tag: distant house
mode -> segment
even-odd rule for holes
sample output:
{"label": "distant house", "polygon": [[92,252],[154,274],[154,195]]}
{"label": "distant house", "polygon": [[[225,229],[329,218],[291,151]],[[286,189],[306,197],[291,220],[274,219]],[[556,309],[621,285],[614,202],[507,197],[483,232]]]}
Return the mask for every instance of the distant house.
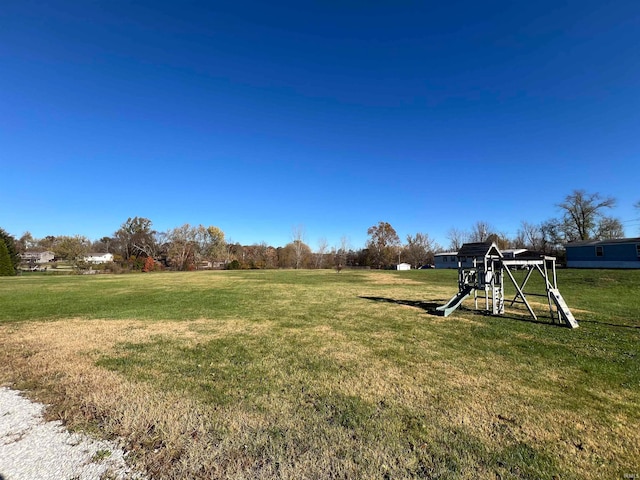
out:
{"label": "distant house", "polygon": [[41,252],[31,251],[32,252],[27,252],[20,254],[20,256],[23,262],[36,263],[44,263],[53,261],[55,256],[53,252],[49,251],[45,251]]}
{"label": "distant house", "polygon": [[113,254],[109,253],[90,253],[83,258],[85,262],[98,264],[112,262],[113,260]]}
{"label": "distant house", "polygon": [[[472,267],[472,258],[469,257],[463,254],[459,257],[457,252],[451,251],[435,254],[434,255],[434,262],[435,268],[444,269],[457,269],[459,265],[459,261],[461,262],[463,267]],[[533,255],[541,255],[529,251],[526,249],[506,249],[500,251],[504,259],[513,259]]]}
{"label": "distant house", "polygon": [[397,264],[396,268],[398,269],[396,270],[409,270],[411,269],[411,265],[407,263],[399,263],[401,264]]}
{"label": "distant house", "polygon": [[527,254],[530,253],[527,249],[503,249],[505,250],[501,250],[501,252],[503,256],[503,258],[510,259],[514,259]]}
{"label": "distant house", "polygon": [[438,253],[434,254],[434,265],[436,269],[458,269],[457,251],[452,252],[446,252]]}
{"label": "distant house", "polygon": [[224,261],[215,261],[203,260],[198,263],[197,268],[197,269],[201,270],[206,269],[216,269],[220,270],[225,268],[225,264],[226,265]]}
{"label": "distant house", "polygon": [[565,245],[567,262],[567,267],[572,268],[615,268],[617,269],[640,268],[640,237],[638,238],[631,238],[595,241],[579,241],[571,242]]}

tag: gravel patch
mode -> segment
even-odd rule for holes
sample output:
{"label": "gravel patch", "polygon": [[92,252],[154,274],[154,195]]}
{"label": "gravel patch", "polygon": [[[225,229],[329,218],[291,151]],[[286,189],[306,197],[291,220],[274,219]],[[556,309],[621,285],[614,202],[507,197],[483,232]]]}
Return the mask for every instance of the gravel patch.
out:
{"label": "gravel patch", "polygon": [[68,432],[59,421],[45,421],[43,417],[45,405],[31,401],[21,396],[20,392],[0,386],[0,480],[58,480],[145,479],[146,477],[130,469],[125,462],[126,454],[117,443],[93,439],[86,435]]}

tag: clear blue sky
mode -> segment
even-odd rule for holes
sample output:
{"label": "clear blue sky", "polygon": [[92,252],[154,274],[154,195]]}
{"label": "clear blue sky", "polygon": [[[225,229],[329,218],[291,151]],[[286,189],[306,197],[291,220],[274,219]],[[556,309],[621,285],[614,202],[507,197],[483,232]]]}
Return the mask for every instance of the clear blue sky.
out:
{"label": "clear blue sky", "polygon": [[446,247],[449,228],[469,229],[476,220],[486,220],[499,231],[515,235],[521,221],[539,222],[559,214],[554,205],[575,188],[617,197],[619,205],[610,213],[624,221],[628,235],[638,235],[639,214],[631,205],[640,199],[640,1],[592,1],[315,1],[277,2],[49,1],[9,0],[0,11],[0,226],[17,237],[28,230],[35,236],[81,234],[93,239],[112,234],[130,216],[148,217],[158,231],[188,223],[220,226],[230,239],[247,245],[264,241],[277,247],[291,241],[292,227],[304,225],[307,243],[314,249],[322,236],[333,246],[345,235],[356,249],[365,245],[367,228],[382,220],[390,223],[402,237],[424,231]]}

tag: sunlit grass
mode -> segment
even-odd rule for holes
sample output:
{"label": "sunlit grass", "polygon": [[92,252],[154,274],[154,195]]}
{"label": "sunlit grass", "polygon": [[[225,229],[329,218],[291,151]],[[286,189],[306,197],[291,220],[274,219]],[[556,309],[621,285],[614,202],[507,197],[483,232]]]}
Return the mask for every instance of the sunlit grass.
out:
{"label": "sunlit grass", "polygon": [[[552,325],[542,298],[538,322],[530,321],[524,308],[509,309],[503,318],[471,311],[472,301],[447,319],[429,313],[456,291],[456,271],[370,272],[280,271],[167,273],[123,276],[13,278],[0,280],[0,341],[3,348],[0,379],[30,388],[53,404],[52,413],[72,424],[99,427],[106,433],[123,436],[155,478],[546,478],[617,478],[639,471],[640,371],[639,362],[640,272],[559,271],[560,289],[581,325],[576,331]],[[534,276],[530,290],[541,288]]]}

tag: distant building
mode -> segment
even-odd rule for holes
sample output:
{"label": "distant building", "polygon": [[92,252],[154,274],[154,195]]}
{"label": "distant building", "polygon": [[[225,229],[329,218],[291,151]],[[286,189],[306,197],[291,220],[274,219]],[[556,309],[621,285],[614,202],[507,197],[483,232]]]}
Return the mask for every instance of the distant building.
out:
{"label": "distant building", "polygon": [[396,270],[409,270],[411,269],[411,265],[407,263],[399,263],[401,264],[397,264],[396,268],[398,269]]}
{"label": "distant building", "polygon": [[32,252],[27,252],[20,254],[20,256],[23,262],[36,263],[45,263],[53,261],[55,256],[53,252],[49,251],[45,251],[41,252],[31,251]]}
{"label": "distant building", "polygon": [[503,256],[503,258],[510,259],[514,259],[523,255],[524,254],[526,254],[531,253],[526,249],[503,249],[505,250],[501,250],[501,252]]}
{"label": "distant building", "polygon": [[456,250],[451,252],[446,252],[438,253],[434,254],[434,265],[436,269],[458,269],[458,263],[457,254]]}
{"label": "distant building", "polygon": [[203,260],[198,263],[197,268],[199,270],[203,270],[214,269],[221,270],[225,268],[226,264],[224,261],[215,261]]}
{"label": "distant building", "polygon": [[98,264],[112,262],[114,257],[112,253],[90,253],[83,258],[85,262]]}
{"label": "distant building", "polygon": [[635,269],[640,268],[640,237],[636,238],[631,238],[607,240],[595,241],[579,241],[571,242],[565,245],[566,251],[567,267],[572,268],[601,268],[624,269]]}

